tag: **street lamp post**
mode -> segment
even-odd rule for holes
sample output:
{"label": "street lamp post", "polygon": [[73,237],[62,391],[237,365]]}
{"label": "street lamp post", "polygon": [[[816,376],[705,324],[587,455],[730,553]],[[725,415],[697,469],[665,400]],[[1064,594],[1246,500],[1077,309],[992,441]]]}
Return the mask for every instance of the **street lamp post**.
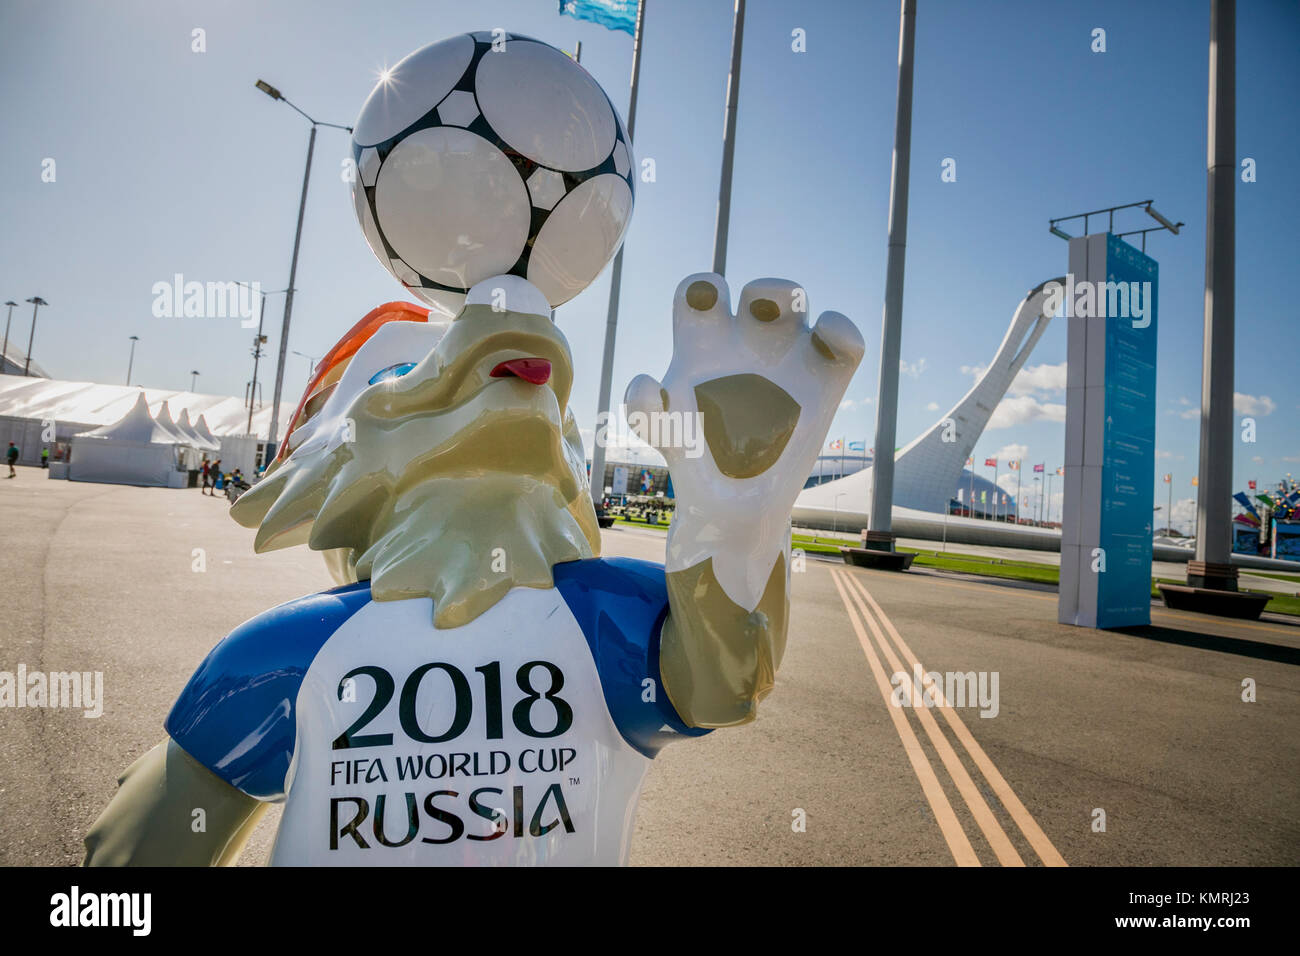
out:
{"label": "street lamp post", "polygon": [[126,379],[126,386],[130,386],[133,364],[134,350],[139,337],[135,335],[130,335],[129,339],[131,343],[130,348],[128,367],[128,371]]}
{"label": "street lamp post", "polygon": [[[254,339],[252,354],[254,358],[253,375],[248,391],[248,402],[249,410],[247,428],[247,435],[253,435],[252,421],[258,388],[258,374],[260,358],[262,353],[262,346],[266,344],[267,337],[263,332],[266,302],[268,295],[287,293],[289,289],[267,292],[259,290],[261,301],[257,334]],[[248,283],[238,283],[244,285]]]}
{"label": "street lamp post", "polygon": [[191,392],[195,392],[196,388],[196,384],[197,378],[200,374],[200,372],[196,370],[192,370],[191,373],[192,377]]}
{"label": "street lamp post", "polygon": [[257,88],[273,99],[284,102],[310,122],[311,126],[290,271],[281,335],[268,438],[269,444],[274,447],[277,438],[279,405],[281,399],[298,259],[317,126],[325,126],[352,132],[352,127],[318,121],[286,99],[279,90],[259,78],[255,84]]}
{"label": "street lamp post", "polygon": [[25,301],[34,305],[31,329],[29,335],[29,344],[27,352],[24,370],[24,376],[29,376],[30,363],[33,344],[34,342],[34,332],[36,325],[37,312],[40,306],[49,304],[39,296],[35,296]]}
{"label": "street lamp post", "polygon": [[319,357],[312,356],[298,350],[291,350],[295,355],[307,359],[308,363],[308,378],[314,373],[316,363],[319,361]]}
{"label": "street lamp post", "polygon": [[5,374],[4,370],[5,366],[8,361],[7,350],[12,312],[13,308],[19,304],[10,300],[4,303],[8,308],[4,338],[3,348],[0,352],[0,374]]}

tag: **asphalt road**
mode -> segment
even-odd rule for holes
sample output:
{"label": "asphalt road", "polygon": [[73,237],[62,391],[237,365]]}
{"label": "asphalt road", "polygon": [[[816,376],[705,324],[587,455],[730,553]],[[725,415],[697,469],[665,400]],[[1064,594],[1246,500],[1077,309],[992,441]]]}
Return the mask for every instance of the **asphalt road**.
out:
{"label": "asphalt road", "polygon": [[[670,746],[654,763],[642,796],[632,854],[633,864],[841,864],[1296,865],[1300,854],[1300,626],[1230,622],[1154,608],[1152,629],[1127,633],[1089,631],[1055,624],[1055,594],[928,573],[892,575],[811,559],[792,579],[791,639],[776,689],[753,724]],[[238,623],[279,602],[330,585],[318,556],[303,549],[254,556],[249,533],[229,519],[224,502],[184,491],[46,481],[37,469],[20,469],[18,480],[0,482],[2,623],[0,627],[0,669],[103,671],[104,716],[57,709],[1,709],[5,743],[0,748],[0,864],[68,864],[81,860],[80,838],[115,790],[117,773],[162,737],[161,723],[175,696],[206,652]],[[890,673],[910,669],[915,658],[926,671],[998,673],[997,716],[982,718],[978,707],[902,708],[886,704]],[[662,533],[622,527],[605,532],[606,553],[661,559]],[[242,863],[264,863],[277,819],[274,812],[262,823]],[[1245,679],[1254,681],[1256,702],[1242,701]],[[1105,832],[1096,831],[1097,810],[1105,811]]]}

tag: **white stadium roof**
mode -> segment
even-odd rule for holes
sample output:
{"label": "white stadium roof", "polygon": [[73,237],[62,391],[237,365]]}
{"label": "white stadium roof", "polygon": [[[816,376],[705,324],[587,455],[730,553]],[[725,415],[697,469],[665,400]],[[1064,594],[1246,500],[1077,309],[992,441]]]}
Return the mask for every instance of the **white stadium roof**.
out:
{"label": "white stadium roof", "polygon": [[[202,416],[213,436],[247,435],[248,431],[248,409],[242,398],[167,389],[112,385],[0,374],[0,416],[41,421],[52,420],[91,426],[110,425],[119,421],[131,410],[142,392],[151,413],[156,416],[165,403],[174,422],[186,410],[192,423]],[[267,402],[253,412],[253,434],[265,441],[269,430],[271,405]],[[283,433],[295,409],[293,404],[282,402],[278,428]]]}

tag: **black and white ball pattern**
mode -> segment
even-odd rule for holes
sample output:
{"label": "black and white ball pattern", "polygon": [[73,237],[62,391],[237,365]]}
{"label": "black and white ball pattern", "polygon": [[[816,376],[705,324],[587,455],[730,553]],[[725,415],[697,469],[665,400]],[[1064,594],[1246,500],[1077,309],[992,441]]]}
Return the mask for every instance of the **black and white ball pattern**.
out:
{"label": "black and white ball pattern", "polygon": [[353,153],[357,168],[353,202],[367,242],[389,271],[409,290],[437,310],[454,315],[475,283],[504,273],[519,276],[534,284],[555,308],[591,283],[617,251],[630,221],[634,198],[634,162],[626,129],[606,94],[583,68],[557,49],[531,38],[505,33],[494,46],[492,33],[482,32],[444,39],[412,53],[385,74],[366,102],[353,128]]}

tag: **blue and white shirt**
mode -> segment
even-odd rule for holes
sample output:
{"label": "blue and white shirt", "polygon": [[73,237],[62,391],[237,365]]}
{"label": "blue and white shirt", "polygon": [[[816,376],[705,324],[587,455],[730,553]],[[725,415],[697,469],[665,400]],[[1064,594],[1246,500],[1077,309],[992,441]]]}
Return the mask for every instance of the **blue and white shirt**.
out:
{"label": "blue and white shirt", "polygon": [[430,598],[373,602],[368,581],[312,595],[277,607],[241,625],[212,651],[189,682],[166,720],[166,730],[183,749],[231,785],[260,800],[285,802],[271,861],[273,865],[376,865],[611,864],[626,863],[640,788],[651,758],[670,740],[707,732],[685,726],[662,689],[658,665],[660,628],[668,610],[663,568],[655,564],[616,557],[556,564],[553,589],[516,588],[471,623],[449,630],[435,627]]}

